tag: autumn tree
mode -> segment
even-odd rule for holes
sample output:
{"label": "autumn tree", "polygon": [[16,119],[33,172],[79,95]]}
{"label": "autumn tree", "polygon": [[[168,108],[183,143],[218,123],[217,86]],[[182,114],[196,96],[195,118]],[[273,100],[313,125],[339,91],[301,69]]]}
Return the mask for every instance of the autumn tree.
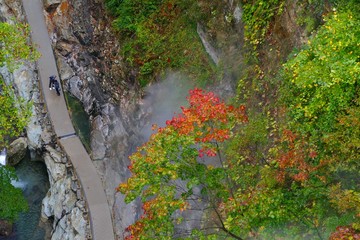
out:
{"label": "autumn tree", "polygon": [[[360,231],[359,162],[359,69],[359,19],[359,4],[355,1],[345,1],[350,4],[325,16],[324,26],[319,29],[304,49],[297,51],[284,67],[281,77],[280,101],[284,115],[275,119],[265,119],[272,114],[267,112],[258,119],[247,118],[244,106],[234,107],[225,104],[213,94],[197,89],[190,91],[189,107],[182,107],[182,113],[167,122],[164,128],[154,127],[155,132],[147,143],[130,157],[132,177],[125,183],[120,184],[118,190],[126,195],[126,201],[129,202],[139,197],[143,203],[143,215],[132,225],[128,227],[128,239],[157,239],[188,238],[224,239],[228,238],[243,239],[249,238],[264,239],[357,239]],[[275,112],[281,109],[276,107],[268,112]],[[183,228],[191,223],[193,228]]]}
{"label": "autumn tree", "polygon": [[[347,220],[342,219],[333,203],[333,197],[329,193],[329,163],[319,158],[316,146],[309,144],[308,139],[289,130],[283,130],[277,144],[272,148],[267,159],[248,158],[240,153],[234,154],[238,145],[233,143],[242,140],[242,130],[253,121],[247,118],[243,104],[237,108],[226,104],[213,94],[199,89],[190,90],[189,107],[182,107],[182,113],[167,121],[165,127],[161,128],[154,126],[155,133],[151,136],[149,141],[142,146],[130,157],[131,163],[128,167],[132,174],[127,182],[119,185],[118,190],[126,195],[126,203],[139,197],[143,203],[143,215],[132,225],[127,228],[129,239],[161,239],[205,237],[211,239],[231,237],[235,239],[243,239],[249,236],[266,238],[276,236],[285,237],[323,238],[330,235],[333,218],[348,224]],[[183,228],[188,223],[193,223],[193,229]],[[196,222],[193,216],[197,216]]]}
{"label": "autumn tree", "polygon": [[[136,223],[128,228],[130,234],[129,238],[159,238],[170,239],[177,234],[181,236],[184,232],[174,231],[174,227],[187,220],[180,211],[197,210],[194,203],[202,201],[202,209],[207,209],[208,217],[214,219],[211,228],[201,234],[213,234],[220,230],[225,234],[238,238],[234,233],[229,230],[220,211],[222,199],[229,199],[233,198],[232,190],[235,186],[227,172],[227,163],[221,154],[222,144],[233,136],[233,129],[247,121],[244,106],[234,107],[223,102],[211,92],[205,92],[199,88],[190,91],[188,107],[181,107],[182,113],[166,122],[166,127],[162,128],[154,127],[155,133],[151,136],[149,141],[142,146],[130,157],[131,163],[129,167],[132,175],[127,182],[120,184],[118,190],[126,195],[126,201],[129,202],[140,196],[143,203],[143,215]],[[198,234],[198,231],[185,233],[184,235]]]}

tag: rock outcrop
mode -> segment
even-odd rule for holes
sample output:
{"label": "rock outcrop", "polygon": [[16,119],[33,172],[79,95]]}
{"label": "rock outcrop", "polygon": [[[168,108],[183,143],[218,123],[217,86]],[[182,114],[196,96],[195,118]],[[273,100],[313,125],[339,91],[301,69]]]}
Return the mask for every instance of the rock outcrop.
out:
{"label": "rock outcrop", "polygon": [[27,143],[27,139],[23,137],[20,137],[12,142],[9,146],[7,153],[7,157],[8,159],[7,164],[11,165],[9,166],[14,166],[16,165],[25,157],[28,145]]}
{"label": "rock outcrop", "polygon": [[47,145],[46,149],[47,151],[44,156],[44,159],[47,166],[51,187],[42,203],[42,219],[53,219],[53,228],[52,239],[87,239],[91,236],[90,231],[90,227],[87,216],[87,212],[84,199],[82,195],[80,186],[71,168],[71,164],[69,164],[66,157],[62,156],[60,152]]}

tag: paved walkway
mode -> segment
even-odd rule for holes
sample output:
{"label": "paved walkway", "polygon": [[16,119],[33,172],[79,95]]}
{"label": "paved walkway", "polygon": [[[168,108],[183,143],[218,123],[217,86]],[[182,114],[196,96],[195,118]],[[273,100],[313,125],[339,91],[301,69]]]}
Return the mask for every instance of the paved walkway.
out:
{"label": "paved walkway", "polygon": [[44,19],[42,0],[22,0],[24,8],[31,31],[32,40],[41,54],[38,64],[39,76],[43,94],[53,127],[61,145],[67,154],[73,165],[82,187],[87,203],[89,211],[92,236],[94,240],[115,240],[114,235],[112,221],[110,211],[102,183],[90,158],[76,134],[69,116],[63,94],[59,98],[54,90],[50,91],[48,87],[50,75],[55,75],[59,79],[56,63]]}

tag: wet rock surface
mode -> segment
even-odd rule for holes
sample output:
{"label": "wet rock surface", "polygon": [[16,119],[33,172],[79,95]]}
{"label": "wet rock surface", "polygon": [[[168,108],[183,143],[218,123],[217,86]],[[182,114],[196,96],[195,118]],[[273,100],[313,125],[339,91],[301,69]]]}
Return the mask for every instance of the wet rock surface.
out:
{"label": "wet rock surface", "polygon": [[27,139],[23,137],[22,137],[15,140],[10,144],[7,152],[8,162],[7,162],[10,166],[14,166],[17,164],[25,157],[28,145],[27,143]]}

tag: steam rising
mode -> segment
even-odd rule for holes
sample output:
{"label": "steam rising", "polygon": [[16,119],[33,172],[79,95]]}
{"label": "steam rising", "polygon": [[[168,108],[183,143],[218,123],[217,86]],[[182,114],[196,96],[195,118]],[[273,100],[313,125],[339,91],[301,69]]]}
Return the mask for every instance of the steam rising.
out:
{"label": "steam rising", "polygon": [[156,83],[150,86],[146,90],[146,95],[143,101],[142,108],[141,106],[142,111],[146,113],[146,122],[142,130],[142,134],[145,139],[148,139],[152,132],[151,128],[154,123],[161,127],[165,127],[165,122],[180,112],[180,106],[186,105],[188,93],[192,86],[186,78],[182,76],[178,73],[169,73],[162,82]]}

